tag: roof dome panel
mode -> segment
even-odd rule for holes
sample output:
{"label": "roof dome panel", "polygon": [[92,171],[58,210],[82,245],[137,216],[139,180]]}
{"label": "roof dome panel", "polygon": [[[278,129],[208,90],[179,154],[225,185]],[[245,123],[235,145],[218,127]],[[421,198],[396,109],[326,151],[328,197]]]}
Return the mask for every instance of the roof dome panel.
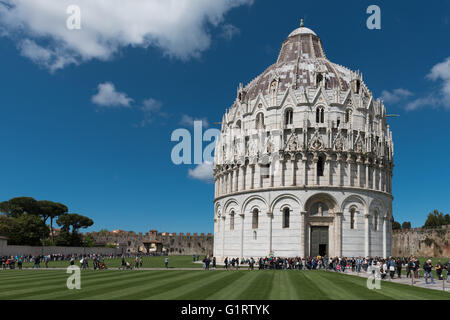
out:
{"label": "roof dome panel", "polygon": [[287,37],[289,37],[301,34],[312,34],[316,36],[318,35],[315,32],[308,28],[304,27],[300,27],[296,29]]}

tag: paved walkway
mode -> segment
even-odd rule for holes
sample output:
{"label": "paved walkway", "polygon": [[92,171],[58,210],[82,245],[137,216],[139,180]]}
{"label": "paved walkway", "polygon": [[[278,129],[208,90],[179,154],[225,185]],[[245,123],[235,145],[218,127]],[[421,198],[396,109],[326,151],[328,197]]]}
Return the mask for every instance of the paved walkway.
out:
{"label": "paved walkway", "polygon": [[[418,279],[414,279],[414,284],[411,278],[407,278],[404,276],[400,279],[395,276],[392,280],[388,274],[386,279],[381,281],[384,281],[409,285],[413,285],[419,287],[443,291],[450,292],[450,283],[445,280],[440,280],[434,279],[435,284],[426,284],[424,276]],[[358,273],[350,271],[346,271],[345,274],[355,275],[358,276],[368,278],[370,274],[365,272]]]}

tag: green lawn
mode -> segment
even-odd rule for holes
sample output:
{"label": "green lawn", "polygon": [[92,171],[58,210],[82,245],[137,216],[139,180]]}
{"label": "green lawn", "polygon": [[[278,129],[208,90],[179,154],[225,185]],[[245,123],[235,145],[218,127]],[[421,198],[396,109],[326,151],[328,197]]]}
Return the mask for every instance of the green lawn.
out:
{"label": "green lawn", "polygon": [[199,300],[207,299],[220,300],[247,300],[260,299],[264,300],[281,299],[305,299],[309,300],[330,299],[414,299],[422,300],[437,299],[450,300],[450,293],[387,282],[382,282],[380,290],[369,290],[366,286],[366,279],[358,277],[323,271],[276,270],[254,271],[206,271],[202,270],[184,271],[175,270],[171,271],[120,271],[116,270],[96,271],[90,270],[81,272],[81,290],[67,290],[66,281],[69,275],[63,270],[7,270],[0,272],[0,299],[62,299],[66,300],[87,299],[93,300],[112,299],[151,299],[170,300],[174,299]]}
{"label": "green lawn", "polygon": [[[169,256],[169,268],[202,268],[202,264],[196,263],[193,262],[193,256]],[[151,256],[149,257],[143,257],[143,268],[165,268],[164,262],[165,256]],[[121,266],[121,258],[113,259],[105,259],[104,262],[108,268],[116,268]],[[49,264],[49,268],[58,268],[65,267],[69,266],[69,261],[50,261]],[[126,260],[134,267],[134,258],[126,258]],[[34,263],[24,263],[23,266],[25,268],[32,267]],[[89,268],[93,269],[92,260],[93,259],[89,259]],[[76,265],[80,266],[79,259],[75,260]],[[46,268],[43,262],[40,263],[41,268]],[[200,260],[204,258],[201,256]]]}

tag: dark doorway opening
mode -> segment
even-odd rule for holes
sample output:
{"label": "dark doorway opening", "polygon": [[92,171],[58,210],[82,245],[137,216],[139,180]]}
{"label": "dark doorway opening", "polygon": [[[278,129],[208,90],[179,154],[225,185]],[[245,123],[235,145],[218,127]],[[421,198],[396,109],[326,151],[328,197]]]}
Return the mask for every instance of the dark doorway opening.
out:
{"label": "dark doorway opening", "polygon": [[319,244],[319,255],[322,256],[326,256],[327,254],[327,245],[325,244]]}
{"label": "dark doorway opening", "polygon": [[310,252],[312,257],[319,256],[328,256],[328,238],[329,227],[327,226],[320,226],[316,227],[311,227],[311,237]]}

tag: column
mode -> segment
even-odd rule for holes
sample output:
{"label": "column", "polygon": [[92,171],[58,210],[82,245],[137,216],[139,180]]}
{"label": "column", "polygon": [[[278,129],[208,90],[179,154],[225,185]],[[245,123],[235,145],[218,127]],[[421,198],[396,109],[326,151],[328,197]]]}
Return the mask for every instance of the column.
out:
{"label": "column", "polygon": [[378,172],[379,177],[378,190],[382,191],[382,174],[383,172],[381,162],[379,165],[379,174]]}
{"label": "column", "polygon": [[314,181],[314,185],[319,185],[319,181],[318,170],[317,171],[318,167],[318,157],[317,159],[315,155],[314,157],[313,160],[314,175],[313,173]]}
{"label": "column", "polygon": [[285,171],[286,161],[283,159],[281,159],[279,163],[280,163],[280,178],[279,185],[281,186],[285,186],[285,179],[286,169]]}
{"label": "column", "polygon": [[387,258],[387,233],[386,235],[387,229],[387,217],[385,214],[383,217],[383,258]]}
{"label": "column", "polygon": [[335,215],[335,255],[339,257],[342,256],[342,212],[336,212]]}
{"label": "column", "polygon": [[302,161],[303,163],[303,186],[306,186],[308,184],[307,177],[307,155],[303,155]]}
{"label": "column", "polygon": [[343,186],[343,182],[342,167],[342,158],[340,154],[339,153],[337,158],[338,164],[338,176],[339,186]]}
{"label": "column", "polygon": [[216,176],[216,178],[214,182],[214,196],[216,199],[219,194],[219,177]]}
{"label": "column", "polygon": [[254,189],[254,183],[255,169],[255,165],[253,164],[250,165],[251,174],[250,185],[250,189]]}
{"label": "column", "polygon": [[348,154],[346,162],[347,164],[347,170],[346,168],[347,174],[347,186],[351,186],[352,185],[351,180],[351,165],[352,159],[350,155],[351,154]]}
{"label": "column", "polygon": [[223,216],[221,217],[222,221],[222,255],[224,258],[225,260],[225,250],[224,252],[225,246],[225,216]]}
{"label": "column", "polygon": [[263,188],[263,182],[262,175],[261,164],[257,164],[258,168],[258,176],[257,174],[258,186],[259,188]]}
{"label": "column", "polygon": [[375,160],[374,159],[373,167],[372,178],[373,176],[372,180],[373,178],[372,185],[372,189],[375,190],[376,190],[377,186],[376,180],[377,174],[377,168]]}
{"label": "column", "polygon": [[357,166],[357,180],[356,187],[361,187],[361,164],[362,162],[361,157],[358,157],[356,164]]}
{"label": "column", "polygon": [[246,186],[245,187],[246,173],[246,168],[244,164],[240,166],[240,174],[239,172],[240,179],[239,190],[237,191],[244,191]]}
{"label": "column", "polygon": [[327,174],[327,185],[330,186],[332,185],[332,173],[331,160],[332,160],[330,156],[328,154],[326,160],[326,164],[327,170],[326,168]]}
{"label": "column", "polygon": [[244,235],[244,213],[240,214],[241,220],[241,227],[240,244],[240,258],[241,260],[244,254],[244,239],[243,241]]}
{"label": "column", "polygon": [[268,243],[268,255],[267,253],[268,257],[272,251],[272,228],[273,216],[273,212],[269,211],[267,213],[269,228],[268,238],[269,236]]}
{"label": "column", "polygon": [[301,217],[300,236],[300,257],[304,258],[305,256],[305,232],[306,228],[305,224],[306,220],[306,211],[302,211],[301,213]]}
{"label": "column", "polygon": [[291,186],[295,186],[295,158],[291,158]]}
{"label": "column", "polygon": [[221,193],[223,196],[226,192],[225,179],[225,175],[222,171],[221,178]]}
{"label": "column", "polygon": [[369,164],[368,157],[365,162],[365,188],[368,189],[369,187]]}
{"label": "column", "polygon": [[370,256],[369,243],[369,237],[370,233],[369,226],[369,219],[370,215],[369,214],[365,214],[365,255],[366,257]]}
{"label": "column", "polygon": [[239,167],[236,166],[233,171],[233,180],[234,186],[233,191],[236,192],[238,191],[238,180],[239,176],[238,173]]}

